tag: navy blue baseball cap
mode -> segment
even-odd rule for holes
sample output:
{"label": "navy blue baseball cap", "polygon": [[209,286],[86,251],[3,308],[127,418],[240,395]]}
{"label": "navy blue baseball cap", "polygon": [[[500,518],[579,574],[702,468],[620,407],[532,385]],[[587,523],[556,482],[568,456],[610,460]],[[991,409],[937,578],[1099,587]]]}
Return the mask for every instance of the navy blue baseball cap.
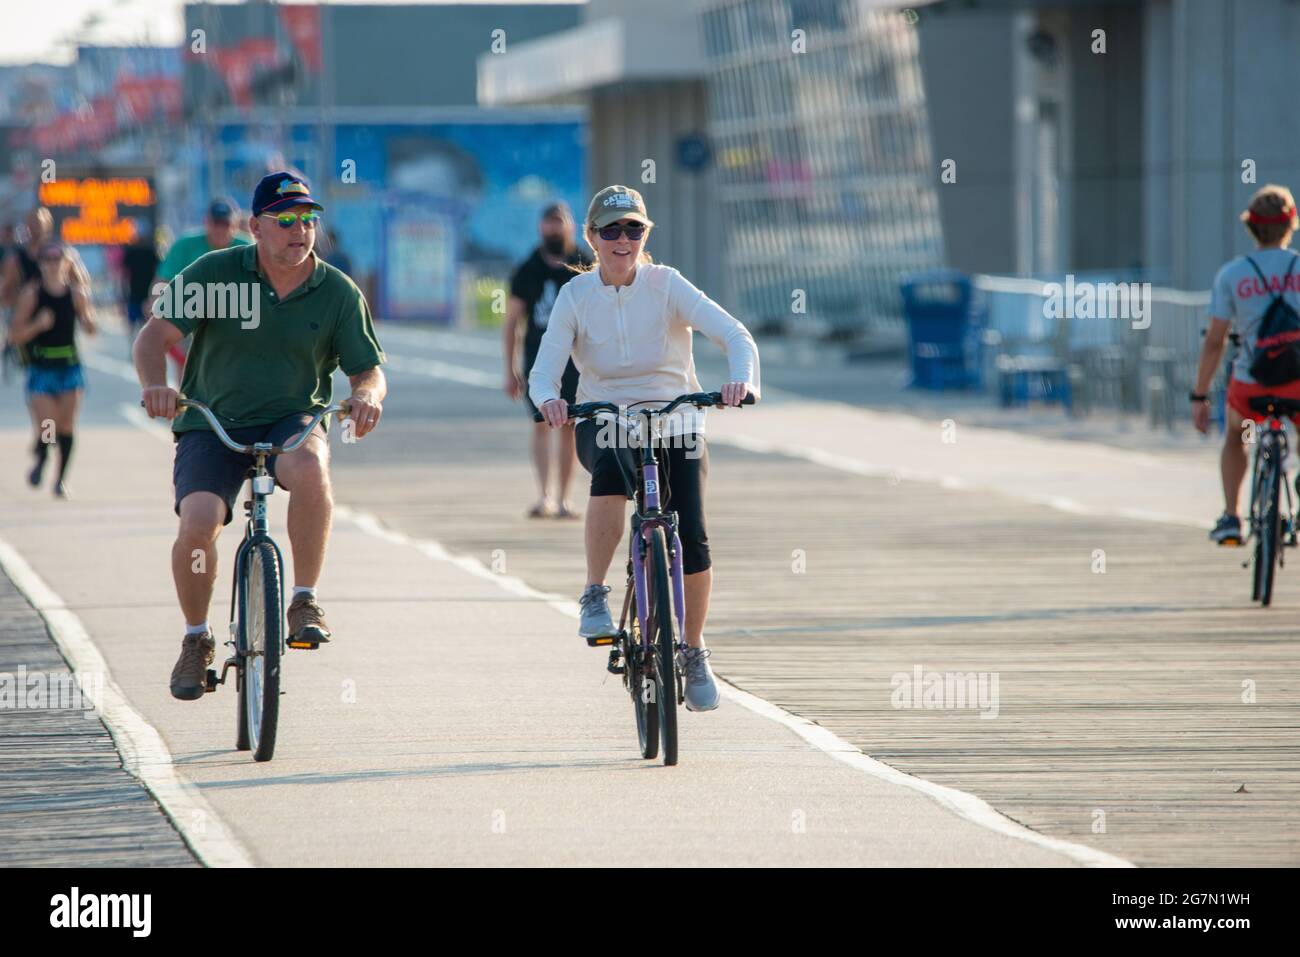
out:
{"label": "navy blue baseball cap", "polygon": [[237,207],[233,200],[226,197],[218,197],[213,199],[209,205],[207,216],[209,220],[216,222],[230,222],[234,217]]}
{"label": "navy blue baseball cap", "polygon": [[265,212],[277,212],[297,205],[310,205],[323,211],[323,206],[311,197],[310,188],[305,179],[287,171],[278,171],[267,175],[259,183],[255,190],[252,202],[252,212],[255,217]]}

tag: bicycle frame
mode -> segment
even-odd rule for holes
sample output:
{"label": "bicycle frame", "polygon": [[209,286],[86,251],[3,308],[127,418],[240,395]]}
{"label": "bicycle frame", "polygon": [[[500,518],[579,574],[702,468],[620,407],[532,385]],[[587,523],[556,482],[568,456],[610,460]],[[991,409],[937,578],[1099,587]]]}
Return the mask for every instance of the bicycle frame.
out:
{"label": "bicycle frame", "polygon": [[[274,492],[275,480],[267,468],[267,459],[273,455],[288,454],[302,446],[325,416],[334,413],[348,413],[349,405],[347,399],[317,411],[311,421],[297,438],[282,447],[264,441],[246,445],[234,441],[211,411],[202,403],[182,397],[178,401],[178,406],[194,408],[205,418],[221,442],[233,451],[254,456],[254,465],[250,468],[251,496],[244,504],[247,514],[244,536],[236,552],[232,585],[229,631],[236,656],[225,661],[218,683],[224,683],[227,671],[232,665],[236,667],[237,689],[242,690],[245,678],[244,663],[248,653],[246,645],[246,629],[236,619],[238,606],[238,589],[245,578],[247,556],[253,547],[264,542],[270,545],[276,556],[280,582],[284,581],[283,553],[268,532],[266,499]],[[282,590],[280,607],[276,612],[282,621],[284,614]]]}
{"label": "bicycle frame", "polygon": [[[639,449],[638,473],[641,480],[637,489],[637,508],[632,517],[633,534],[629,541],[629,562],[632,569],[642,650],[648,652],[651,639],[648,628],[648,607],[646,583],[648,574],[648,550],[655,527],[663,528],[669,552],[669,571],[673,596],[674,614],[677,620],[678,649],[684,645],[684,582],[676,512],[662,512],[660,501],[659,464],[655,454],[657,446],[651,417],[645,416],[643,420],[649,436]],[[619,624],[620,631],[626,625],[626,604],[623,619]]]}
{"label": "bicycle frame", "polygon": [[[284,582],[284,564],[281,550],[269,534],[267,516],[267,497],[273,493],[275,481],[265,465],[273,447],[270,443],[253,443],[255,465],[250,469],[251,497],[244,503],[247,516],[244,534],[235,556],[235,573],[232,585],[229,632],[234,643],[237,658],[240,663],[249,655],[246,645],[247,631],[242,622],[236,622],[237,609],[242,603],[237,601],[236,587],[245,580],[247,554],[259,542],[268,542],[276,556],[280,580]],[[237,667],[237,689],[242,689],[245,676],[243,667]],[[281,591],[281,606],[276,613],[283,619],[283,591]],[[316,428],[314,422],[308,431]]]}

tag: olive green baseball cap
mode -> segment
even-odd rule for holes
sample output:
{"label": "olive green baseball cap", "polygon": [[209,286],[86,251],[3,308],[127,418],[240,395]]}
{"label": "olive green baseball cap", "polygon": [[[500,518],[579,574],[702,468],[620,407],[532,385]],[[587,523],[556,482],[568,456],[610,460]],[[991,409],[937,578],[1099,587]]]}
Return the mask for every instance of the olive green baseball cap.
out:
{"label": "olive green baseball cap", "polygon": [[612,185],[601,190],[593,198],[589,207],[586,219],[588,224],[600,228],[622,219],[631,219],[652,227],[653,223],[648,217],[642,196],[638,191],[622,185]]}

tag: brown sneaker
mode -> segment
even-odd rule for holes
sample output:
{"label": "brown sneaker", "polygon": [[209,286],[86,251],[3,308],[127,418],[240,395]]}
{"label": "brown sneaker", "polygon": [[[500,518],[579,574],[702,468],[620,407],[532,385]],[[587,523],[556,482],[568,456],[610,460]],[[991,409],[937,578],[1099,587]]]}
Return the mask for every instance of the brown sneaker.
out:
{"label": "brown sneaker", "polygon": [[204,696],[206,689],[206,673],[208,666],[214,661],[215,640],[209,632],[203,635],[187,634],[183,639],[181,654],[173,670],[170,681],[170,688],[172,696],[181,700],[196,700]]}
{"label": "brown sneaker", "polygon": [[327,643],[331,633],[325,621],[321,607],[309,595],[300,595],[291,602],[287,612],[289,633],[288,646],[294,648],[314,649],[321,643]]}

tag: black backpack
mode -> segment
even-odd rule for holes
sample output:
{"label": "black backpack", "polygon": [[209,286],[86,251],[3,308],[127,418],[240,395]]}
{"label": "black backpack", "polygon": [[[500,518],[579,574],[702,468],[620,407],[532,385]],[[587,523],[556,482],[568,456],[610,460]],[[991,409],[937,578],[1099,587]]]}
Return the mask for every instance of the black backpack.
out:
{"label": "black backpack", "polygon": [[[1270,387],[1300,380],[1300,315],[1284,299],[1283,293],[1286,287],[1286,277],[1290,276],[1300,255],[1294,255],[1282,283],[1282,291],[1275,296],[1262,318],[1256,338],[1252,346],[1253,359],[1248,370],[1251,377],[1259,384]],[[1268,288],[1268,280],[1250,257],[1245,257]]]}

